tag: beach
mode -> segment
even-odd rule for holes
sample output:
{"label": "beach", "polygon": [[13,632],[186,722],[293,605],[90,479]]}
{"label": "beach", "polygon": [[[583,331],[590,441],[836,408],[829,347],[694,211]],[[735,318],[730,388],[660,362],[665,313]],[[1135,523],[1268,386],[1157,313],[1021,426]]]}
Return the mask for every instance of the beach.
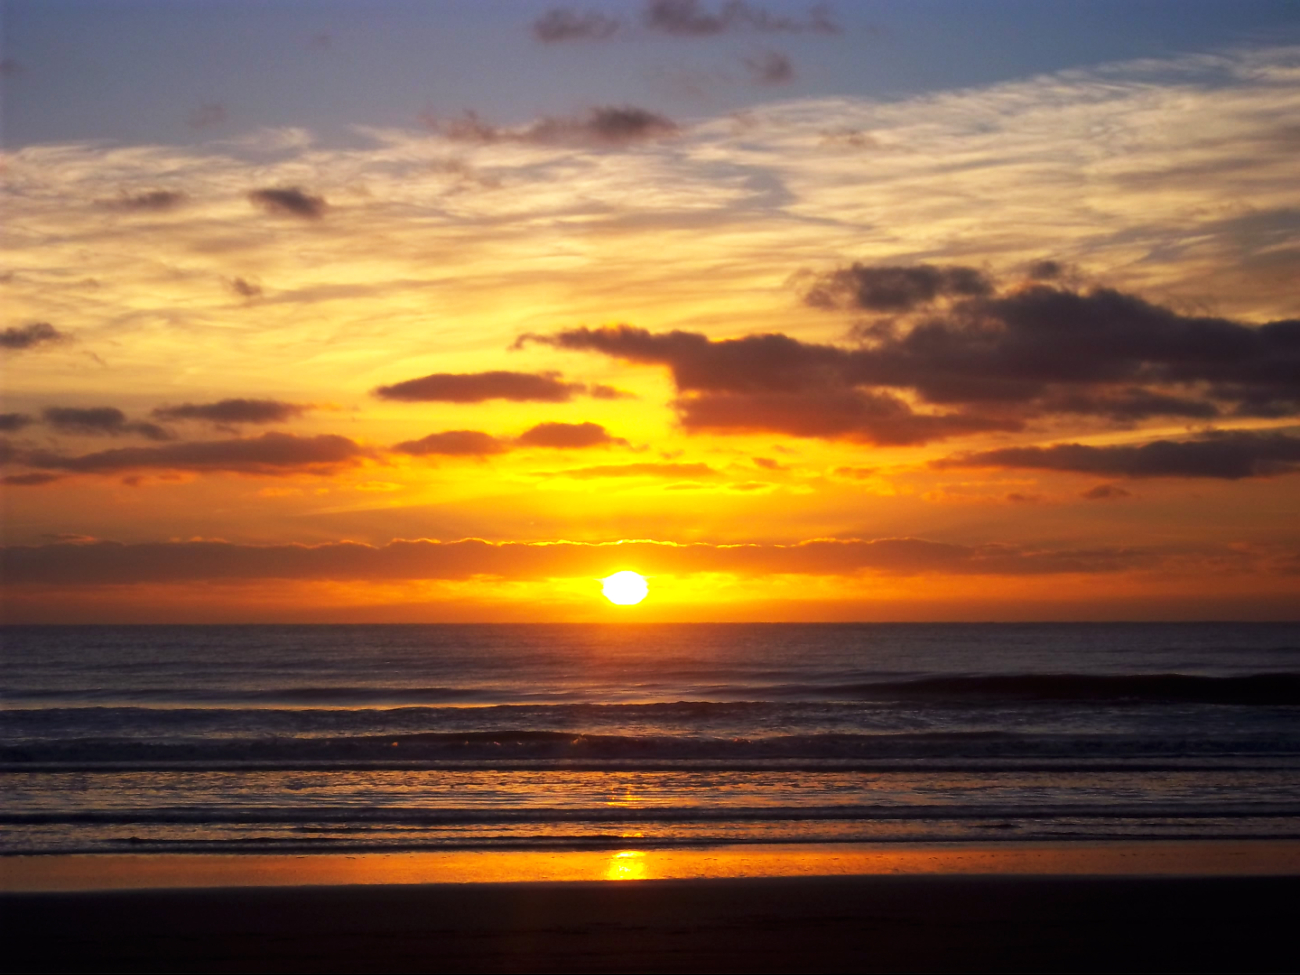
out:
{"label": "beach", "polygon": [[[520,880],[521,871],[542,869],[538,855],[480,854],[401,857],[228,857],[64,858],[7,858],[2,905],[9,971],[880,971],[1286,970],[1294,959],[1291,930],[1300,884],[1300,842],[1008,846],[994,851],[958,847],[766,849],[740,854],[719,850],[674,851],[672,855],[552,854],[549,876],[618,876],[619,861],[642,861],[627,879]],[[512,880],[475,882],[493,871]],[[420,882],[441,876],[461,882]]]}

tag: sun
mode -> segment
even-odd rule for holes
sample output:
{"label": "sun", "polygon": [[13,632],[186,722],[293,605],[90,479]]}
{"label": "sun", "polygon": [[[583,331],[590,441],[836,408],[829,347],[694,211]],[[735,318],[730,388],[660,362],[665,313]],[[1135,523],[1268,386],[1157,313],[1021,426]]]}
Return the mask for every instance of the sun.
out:
{"label": "sun", "polygon": [[648,593],[648,584],[645,578],[635,572],[626,570],[617,572],[601,580],[603,595],[616,605],[635,605],[644,600]]}

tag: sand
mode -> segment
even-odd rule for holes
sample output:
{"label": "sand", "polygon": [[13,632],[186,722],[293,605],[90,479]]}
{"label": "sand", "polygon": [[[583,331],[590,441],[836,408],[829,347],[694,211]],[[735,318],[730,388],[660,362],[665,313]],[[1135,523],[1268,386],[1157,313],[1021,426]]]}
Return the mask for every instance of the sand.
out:
{"label": "sand", "polygon": [[[1188,869],[1106,871],[1116,849],[1158,863],[1189,844],[1110,844],[1086,868],[1048,874],[1084,849],[1065,846],[1060,857],[1040,856],[1038,870],[1026,868],[1028,854],[1057,848],[1021,848],[1020,870],[994,871],[988,862],[966,862],[986,872],[950,869],[973,851],[930,847],[932,869],[920,870],[922,848],[916,848],[912,872],[869,872],[834,875],[698,876],[688,879],[427,883],[386,880],[345,883],[306,881],[293,886],[174,886],[39,890],[15,881],[11,857],[0,902],[7,970],[190,971],[1079,971],[1279,971],[1295,968],[1294,923],[1300,880],[1294,861],[1297,844],[1243,844],[1259,856],[1236,857],[1239,870],[1210,875]],[[1230,861],[1233,844],[1201,844],[1204,864]],[[689,851],[703,863],[710,851]],[[97,858],[20,858],[47,861]]]}

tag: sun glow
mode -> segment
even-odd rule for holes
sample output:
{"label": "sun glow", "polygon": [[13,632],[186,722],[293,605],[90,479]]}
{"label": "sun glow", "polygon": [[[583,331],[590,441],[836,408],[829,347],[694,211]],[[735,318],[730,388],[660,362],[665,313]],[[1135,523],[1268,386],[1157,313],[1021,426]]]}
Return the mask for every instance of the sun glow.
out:
{"label": "sun glow", "polygon": [[633,571],[620,571],[602,579],[602,591],[605,597],[617,605],[635,605],[644,600],[648,593],[648,584],[645,578]]}

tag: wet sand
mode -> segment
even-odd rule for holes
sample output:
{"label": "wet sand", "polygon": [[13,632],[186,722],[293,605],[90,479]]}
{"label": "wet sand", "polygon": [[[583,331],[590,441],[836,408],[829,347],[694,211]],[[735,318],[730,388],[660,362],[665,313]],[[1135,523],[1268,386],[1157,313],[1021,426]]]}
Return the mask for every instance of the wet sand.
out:
{"label": "wet sand", "polygon": [[[911,872],[877,859],[879,870],[834,875],[753,875],[765,868],[750,857],[750,875],[619,881],[579,879],[523,882],[403,882],[391,866],[381,871],[363,857],[359,871],[371,881],[339,884],[324,873],[293,886],[159,886],[130,889],[83,882],[77,890],[17,882],[16,860],[82,861],[108,858],[8,858],[0,901],[6,970],[193,971],[1112,971],[1279,971],[1294,968],[1294,905],[1300,901],[1297,843],[1257,844],[1109,844],[1095,847],[1090,860],[1082,847],[1023,847],[1016,856],[1003,849],[1003,870],[966,848],[914,848]],[[796,850],[768,850],[769,861],[809,861]],[[1145,847],[1146,868],[1114,869],[1120,853],[1141,861]],[[676,851],[683,861],[708,862],[710,851]],[[174,865],[196,858],[157,857]],[[1189,850],[1199,847],[1201,870]]]}

